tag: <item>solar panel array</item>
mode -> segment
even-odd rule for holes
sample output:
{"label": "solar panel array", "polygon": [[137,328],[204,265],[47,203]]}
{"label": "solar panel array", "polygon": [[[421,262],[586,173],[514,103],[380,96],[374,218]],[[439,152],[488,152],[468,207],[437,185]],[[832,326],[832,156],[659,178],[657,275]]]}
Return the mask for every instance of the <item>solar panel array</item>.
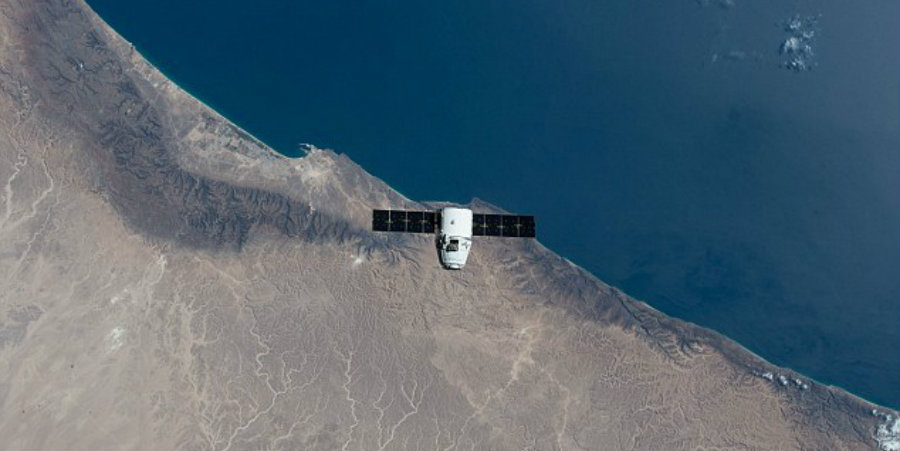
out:
{"label": "solar panel array", "polygon": [[531,238],[536,236],[535,216],[504,215],[490,214],[473,214],[473,236],[480,236],[522,237],[527,238]]}
{"label": "solar panel array", "polygon": [[[434,233],[440,222],[440,212],[424,211],[382,210],[373,210],[373,231],[379,231],[421,233]],[[473,214],[473,236],[488,236],[532,238],[536,236],[535,216],[504,215],[490,214]]]}
{"label": "solar panel array", "polygon": [[373,210],[373,231],[380,231],[401,232],[418,233],[434,233],[436,227],[440,220],[440,214],[432,211],[378,210]]}

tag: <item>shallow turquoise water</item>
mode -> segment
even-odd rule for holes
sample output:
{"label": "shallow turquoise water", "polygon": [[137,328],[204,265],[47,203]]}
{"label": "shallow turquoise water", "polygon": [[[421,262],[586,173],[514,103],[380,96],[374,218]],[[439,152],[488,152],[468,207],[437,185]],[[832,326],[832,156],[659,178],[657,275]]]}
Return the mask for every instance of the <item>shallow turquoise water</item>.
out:
{"label": "shallow turquoise water", "polygon": [[[284,154],[295,155],[302,141],[341,151],[410,198],[466,202],[476,196],[515,212],[538,215],[540,241],[602,278],[663,311],[722,332],[766,358],[885,405],[900,407],[900,50],[900,5],[896,2],[737,1],[731,8],[716,2],[628,0],[593,1],[317,2],[175,1],[131,2],[90,0],[101,16],[182,86]],[[814,70],[797,74],[780,67],[779,45],[788,37],[783,22],[796,14],[813,18]]]}

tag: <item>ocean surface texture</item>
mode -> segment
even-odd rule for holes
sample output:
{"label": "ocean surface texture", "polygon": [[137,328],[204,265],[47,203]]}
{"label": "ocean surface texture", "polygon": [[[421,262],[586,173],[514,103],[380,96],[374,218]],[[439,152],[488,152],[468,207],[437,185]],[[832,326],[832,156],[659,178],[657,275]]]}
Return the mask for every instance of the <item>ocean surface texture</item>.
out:
{"label": "ocean surface texture", "polygon": [[540,241],[602,278],[665,312],[723,332],[765,358],[884,405],[900,408],[900,15],[897,1],[610,0],[397,2],[143,1],[89,0],[98,13],[178,83],[282,153],[296,156],[305,142],[343,152],[412,199],[468,202],[475,196],[517,213],[538,215]]}

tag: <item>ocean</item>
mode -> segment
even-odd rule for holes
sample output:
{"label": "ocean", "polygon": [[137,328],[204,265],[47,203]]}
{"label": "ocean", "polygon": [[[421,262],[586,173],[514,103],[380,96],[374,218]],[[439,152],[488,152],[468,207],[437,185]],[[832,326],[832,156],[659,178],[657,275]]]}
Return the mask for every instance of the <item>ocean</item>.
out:
{"label": "ocean", "polygon": [[900,50],[900,2],[699,0],[653,1],[648,0],[482,1],[429,2],[145,1],[89,0],[89,4],[170,78],[281,153],[297,157],[301,142],[336,149],[411,199],[468,202],[475,196],[515,213],[537,215],[539,241],[603,279],[664,312],[721,332],[767,359],[886,406],[900,408]]}

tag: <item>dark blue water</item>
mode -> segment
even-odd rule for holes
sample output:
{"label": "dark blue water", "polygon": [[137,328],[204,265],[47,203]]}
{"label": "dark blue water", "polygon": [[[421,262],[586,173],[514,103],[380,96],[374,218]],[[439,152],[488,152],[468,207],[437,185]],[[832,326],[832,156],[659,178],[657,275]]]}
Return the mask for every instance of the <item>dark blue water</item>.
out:
{"label": "dark blue water", "polygon": [[[412,199],[467,202],[476,196],[515,212],[537,214],[541,242],[601,277],[670,314],[719,330],[766,358],[885,405],[900,407],[900,5],[895,1],[751,1],[631,0],[393,2],[147,1],[90,0],[95,10],[176,82],[284,154],[296,156],[301,141],[339,150]],[[783,23],[797,13],[814,32],[808,72],[796,73],[779,67],[789,56],[779,55],[779,45],[790,35]]]}

